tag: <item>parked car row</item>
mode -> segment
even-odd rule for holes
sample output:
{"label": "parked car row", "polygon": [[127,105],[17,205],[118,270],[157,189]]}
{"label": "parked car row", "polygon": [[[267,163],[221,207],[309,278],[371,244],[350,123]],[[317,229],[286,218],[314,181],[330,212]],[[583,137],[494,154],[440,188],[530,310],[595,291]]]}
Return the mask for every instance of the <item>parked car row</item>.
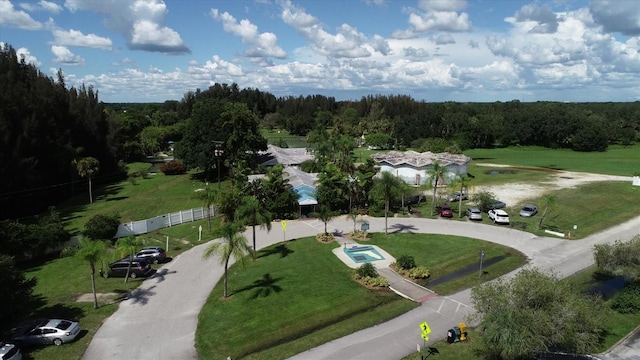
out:
{"label": "parked car row", "polygon": [[136,252],[132,261],[129,256],[114,262],[110,263],[108,267],[105,271],[101,270],[101,276],[106,278],[111,277],[125,277],[128,271],[130,278],[147,277],[153,274],[155,271],[150,264],[157,264],[166,261],[166,251],[160,247],[146,247]]}

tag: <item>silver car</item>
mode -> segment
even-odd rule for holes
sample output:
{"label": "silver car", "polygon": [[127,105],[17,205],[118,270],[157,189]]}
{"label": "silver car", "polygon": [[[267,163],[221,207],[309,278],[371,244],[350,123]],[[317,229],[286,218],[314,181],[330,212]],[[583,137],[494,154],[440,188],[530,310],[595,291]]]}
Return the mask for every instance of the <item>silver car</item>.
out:
{"label": "silver car", "polygon": [[535,215],[538,211],[537,206],[529,204],[527,204],[520,210],[519,215],[523,217],[531,217]]}
{"label": "silver car", "polygon": [[468,208],[466,211],[466,215],[469,220],[482,220],[482,213],[480,209],[478,208]]}
{"label": "silver car", "polygon": [[18,327],[14,337],[14,341],[19,347],[32,345],[33,346],[48,345],[52,344],[58,346],[74,340],[80,333],[81,329],[78,323],[73,321],[60,319],[35,319],[24,323]]}
{"label": "silver car", "polygon": [[10,344],[5,343],[0,341],[0,359],[5,360],[20,360],[22,359],[22,355],[20,350],[16,345]]}

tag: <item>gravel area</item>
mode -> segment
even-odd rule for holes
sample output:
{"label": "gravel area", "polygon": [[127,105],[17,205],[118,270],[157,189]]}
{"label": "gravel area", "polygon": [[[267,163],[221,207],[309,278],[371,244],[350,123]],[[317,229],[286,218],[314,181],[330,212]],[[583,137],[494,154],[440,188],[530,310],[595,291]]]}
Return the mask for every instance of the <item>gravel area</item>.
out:
{"label": "gravel area", "polygon": [[[497,199],[503,201],[510,207],[519,204],[523,204],[527,199],[534,198],[541,196],[547,191],[567,188],[574,188],[587,183],[607,181],[628,181],[631,186],[632,176],[620,176],[578,172],[560,171],[556,171],[551,174],[550,178],[547,182],[533,183],[512,183],[500,185],[486,186],[480,186],[476,187],[476,191],[489,191],[496,195]],[[483,163],[477,165],[498,168],[507,168],[511,167],[507,165]]]}

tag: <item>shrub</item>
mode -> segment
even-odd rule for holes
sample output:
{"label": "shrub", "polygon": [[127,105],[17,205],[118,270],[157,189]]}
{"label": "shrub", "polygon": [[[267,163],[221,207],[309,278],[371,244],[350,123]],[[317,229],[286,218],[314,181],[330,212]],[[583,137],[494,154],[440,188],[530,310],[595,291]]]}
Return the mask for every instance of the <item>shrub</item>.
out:
{"label": "shrub", "polygon": [[365,231],[360,230],[356,230],[354,233],[353,231],[349,232],[349,236],[352,238],[360,240],[368,240],[369,238],[369,233]]}
{"label": "shrub", "polygon": [[366,285],[372,287],[387,287],[389,286],[389,282],[386,278],[377,276],[378,277],[365,277],[360,280]]}
{"label": "shrub", "polygon": [[375,267],[370,263],[365,263],[356,269],[356,277],[360,279],[368,277],[374,278],[379,276],[377,271]]}
{"label": "shrub", "polygon": [[612,301],[611,307],[616,311],[622,314],[627,314],[636,313],[640,311],[640,284],[636,284],[625,288],[619,292],[615,295]]}
{"label": "shrub", "polygon": [[160,166],[160,170],[166,175],[174,175],[183,174],[187,171],[183,165],[180,161],[176,160],[172,160],[172,161],[165,163]]}
{"label": "shrub", "polygon": [[416,265],[414,257],[409,255],[402,255],[397,259],[396,264],[397,266],[402,269],[408,270],[416,267]]}
{"label": "shrub", "polygon": [[412,268],[407,271],[406,275],[412,279],[425,279],[430,277],[430,273],[429,269],[425,266],[419,266]]}
{"label": "shrub", "polygon": [[316,239],[321,242],[323,243],[327,243],[331,242],[335,239],[333,234],[328,233],[328,234],[323,233],[319,233],[316,235]]}

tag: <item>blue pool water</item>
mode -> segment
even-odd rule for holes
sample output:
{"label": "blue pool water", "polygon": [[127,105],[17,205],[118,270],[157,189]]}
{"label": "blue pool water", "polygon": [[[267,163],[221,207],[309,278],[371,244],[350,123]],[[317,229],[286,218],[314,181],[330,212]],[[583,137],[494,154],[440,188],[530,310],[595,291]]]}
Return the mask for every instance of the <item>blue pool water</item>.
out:
{"label": "blue pool water", "polygon": [[381,255],[374,247],[370,246],[353,246],[349,247],[345,247],[344,251],[354,262],[358,263],[362,263],[375,261],[384,260],[384,256]]}

